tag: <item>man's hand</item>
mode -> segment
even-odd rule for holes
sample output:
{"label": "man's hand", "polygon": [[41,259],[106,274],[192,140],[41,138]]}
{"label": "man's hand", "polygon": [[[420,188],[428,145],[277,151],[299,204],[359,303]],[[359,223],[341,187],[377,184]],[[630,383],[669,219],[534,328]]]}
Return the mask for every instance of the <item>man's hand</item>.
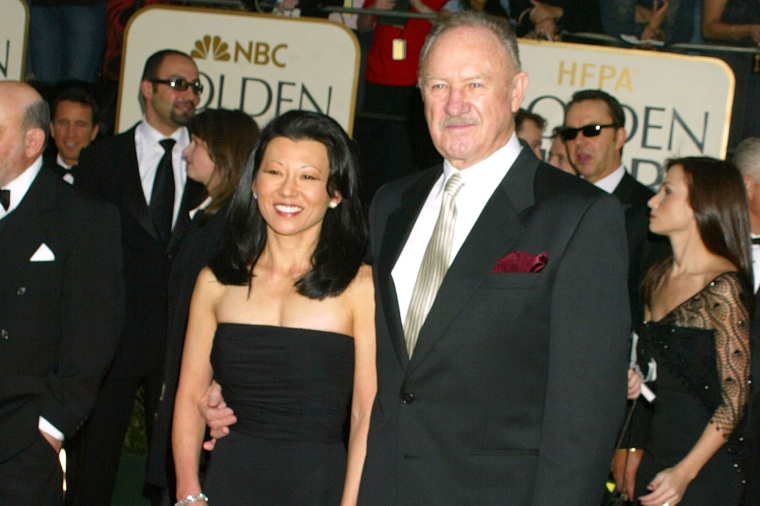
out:
{"label": "man's hand", "polygon": [[62,447],[63,442],[57,439],[52,436],[41,430],[40,429],[40,433],[51,446],[55,451],[57,453],[59,453]]}
{"label": "man's hand", "polygon": [[198,406],[199,411],[209,428],[212,439],[203,443],[203,448],[208,451],[213,451],[217,439],[223,438],[229,434],[229,427],[237,422],[237,420],[232,409],[227,406],[222,396],[222,390],[219,384],[213,381],[206,393],[200,400]]}

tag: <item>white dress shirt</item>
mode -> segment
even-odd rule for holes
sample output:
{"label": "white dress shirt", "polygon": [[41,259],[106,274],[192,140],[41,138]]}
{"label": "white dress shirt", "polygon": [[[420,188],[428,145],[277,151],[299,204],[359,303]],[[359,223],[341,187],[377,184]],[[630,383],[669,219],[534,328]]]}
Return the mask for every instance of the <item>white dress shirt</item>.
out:
{"label": "white dress shirt", "polygon": [[[152,190],[158,164],[164,154],[164,148],[158,143],[162,140],[168,138],[149,125],[144,117],[142,122],[138,124],[135,130],[135,143],[140,177],[146,203],[150,205]],[[181,126],[169,136],[176,141],[172,151],[172,158],[175,186],[172,229],[176,221],[183,195],[185,184],[187,178],[185,161],[182,152],[190,144],[190,138],[187,128]]]}
{"label": "white dress shirt", "polygon": [[608,175],[596,182],[594,185],[609,194],[613,193],[622,180],[626,172],[626,169],[624,165],[620,165],[617,169]]}
{"label": "white dress shirt", "polygon": [[1,189],[10,190],[10,204],[7,210],[0,206],[0,220],[13,211],[20,204],[42,167],[43,163],[41,155],[23,172]]}
{"label": "white dress shirt", "polygon": [[[509,142],[486,159],[460,172],[464,185],[457,195],[455,201],[457,216],[449,264],[450,266],[492,194],[504,178],[519,154],[522,148],[514,132]],[[433,186],[422,208],[409,237],[392,271],[392,275],[397,292],[401,321],[405,321],[413,290],[427,245],[430,240],[440,211],[445,183],[457,169],[444,160],[443,173]]]}
{"label": "white dress shirt", "polygon": [[[752,258],[753,275],[754,285],[754,293],[756,293],[760,287],[760,244],[752,244],[751,248]],[[752,239],[760,238],[758,235],[752,234]]]}

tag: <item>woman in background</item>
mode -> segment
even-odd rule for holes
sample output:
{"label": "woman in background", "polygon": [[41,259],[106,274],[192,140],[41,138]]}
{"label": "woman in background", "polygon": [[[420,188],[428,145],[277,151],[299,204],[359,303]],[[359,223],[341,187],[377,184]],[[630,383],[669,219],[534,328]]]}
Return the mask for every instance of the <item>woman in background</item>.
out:
{"label": "woman in background", "polygon": [[638,362],[646,377],[656,377],[650,386],[657,396],[651,406],[651,417],[647,423],[643,455],[636,479],[635,496],[643,506],[706,505],[737,505],[741,500],[743,475],[741,425],[749,393],[749,336],[752,296],[749,219],[743,180],[732,164],[708,158],[681,158],[668,162],[666,176],[659,193],[650,200],[650,231],[669,237],[673,253],[650,269],[644,281],[646,303],[644,323],[639,330]]}
{"label": "woman in background", "polygon": [[164,389],[153,430],[146,472],[146,482],[153,487],[152,493],[164,495],[173,502],[175,485],[173,460],[170,441],[172,417],[182,351],[192,293],[198,274],[218,250],[224,224],[231,199],[242,169],[259,136],[259,128],[249,115],[240,110],[210,109],[195,116],[190,123],[191,142],[183,153],[186,159],[188,177],[204,185],[208,197],[199,207],[191,212],[191,222],[181,246],[173,261],[168,288],[168,323],[166,360],[164,368]]}

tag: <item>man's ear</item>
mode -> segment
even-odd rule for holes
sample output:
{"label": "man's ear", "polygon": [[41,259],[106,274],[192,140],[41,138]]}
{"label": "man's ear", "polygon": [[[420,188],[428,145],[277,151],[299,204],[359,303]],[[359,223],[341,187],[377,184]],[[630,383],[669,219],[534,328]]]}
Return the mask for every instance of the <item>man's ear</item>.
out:
{"label": "man's ear", "polygon": [[45,141],[45,133],[43,129],[39,128],[31,128],[25,133],[24,142],[25,156],[29,159],[36,159],[41,154],[44,149]]}
{"label": "man's ear", "polygon": [[[90,139],[90,142],[94,141],[99,131],[99,125],[95,124],[93,128]],[[52,130],[51,128],[51,132],[52,134]]]}
{"label": "man's ear", "polygon": [[55,139],[55,135],[53,126],[53,122],[52,120],[49,124],[49,131],[51,138]]}
{"label": "man's ear", "polygon": [[147,101],[149,100],[153,93],[153,83],[146,79],[141,81],[140,88],[140,92],[144,100]]}
{"label": "man's ear", "polygon": [[512,112],[513,113],[517,112],[521,105],[528,85],[528,75],[525,71],[520,71],[513,77],[510,90],[510,97]]}
{"label": "man's ear", "polygon": [[747,196],[748,201],[752,200],[755,190],[756,184],[755,180],[748,176],[743,176],[743,180]]}
{"label": "man's ear", "polygon": [[627,137],[627,133],[624,127],[621,127],[616,130],[616,139],[615,144],[618,151],[622,149],[626,141]]}

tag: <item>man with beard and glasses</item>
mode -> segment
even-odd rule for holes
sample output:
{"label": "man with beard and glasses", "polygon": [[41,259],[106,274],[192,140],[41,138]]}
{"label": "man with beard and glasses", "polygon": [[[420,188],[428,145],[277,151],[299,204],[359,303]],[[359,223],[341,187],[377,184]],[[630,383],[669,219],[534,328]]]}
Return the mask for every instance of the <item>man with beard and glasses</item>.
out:
{"label": "man with beard and glasses", "polygon": [[110,504],[122,446],[137,389],[143,385],[146,423],[149,437],[161,390],[167,323],[167,300],[168,277],[172,262],[189,222],[189,212],[202,202],[203,186],[187,178],[182,151],[191,141],[186,126],[194,114],[202,89],[196,64],[187,54],[173,50],[162,50],[150,56],[146,62],[139,90],[145,113],[142,121],[126,132],[99,142],[81,152],[76,185],[118,205],[121,215],[126,291],[126,318],[117,354],[100,392],[90,419],[67,448],[69,457],[67,473],[68,486],[66,503],[86,505]]}

